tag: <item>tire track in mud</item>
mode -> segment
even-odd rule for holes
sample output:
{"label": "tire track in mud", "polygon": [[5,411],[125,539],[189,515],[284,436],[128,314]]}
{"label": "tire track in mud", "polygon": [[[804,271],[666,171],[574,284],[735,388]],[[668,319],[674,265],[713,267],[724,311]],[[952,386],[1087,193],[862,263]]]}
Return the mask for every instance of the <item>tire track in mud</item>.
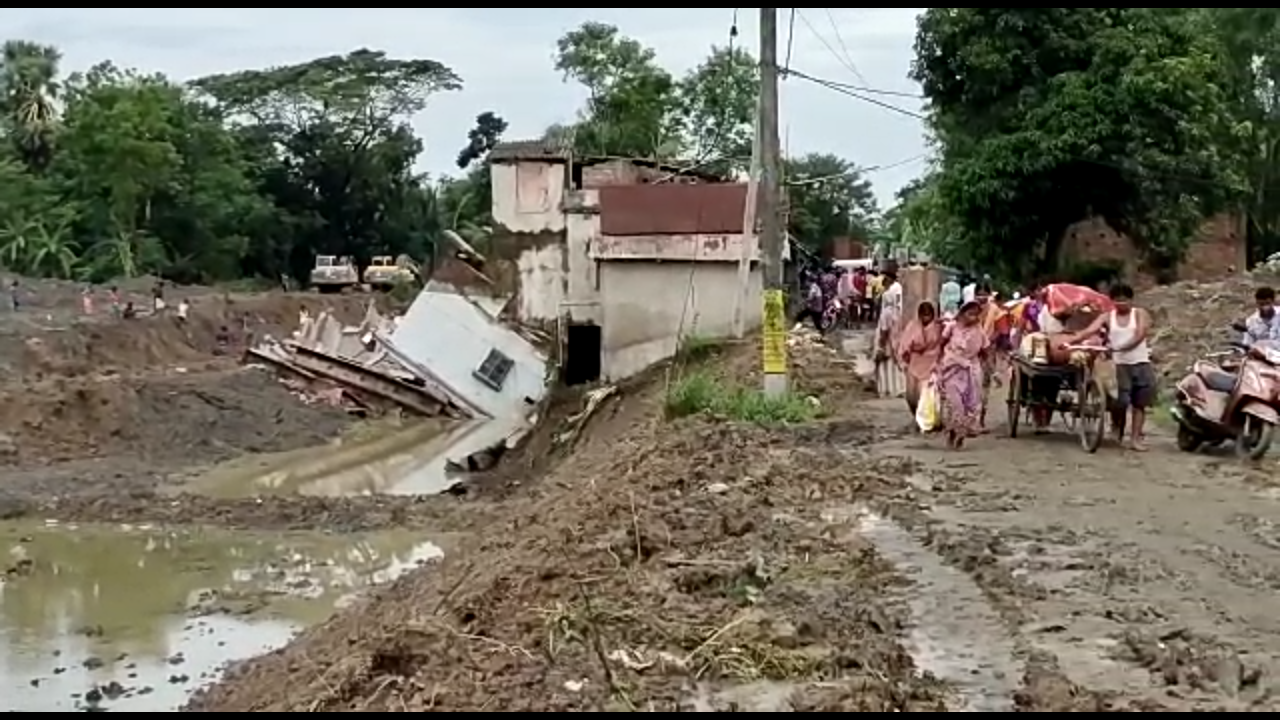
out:
{"label": "tire track in mud", "polygon": [[[1181,455],[1158,438],[1151,453],[1141,456],[1107,447],[1088,457],[1067,437],[1008,439],[998,435],[978,439],[959,454],[943,452],[934,438],[897,438],[876,446],[877,463],[896,463],[918,492],[919,506],[893,505],[881,509],[939,558],[969,576],[1009,628],[1022,679],[1012,698],[1016,711],[1055,712],[1114,711],[1266,711],[1278,708],[1267,679],[1280,669],[1280,620],[1272,610],[1280,573],[1280,506],[1271,490],[1257,485],[1263,473],[1219,458]],[[917,583],[917,591],[934,594],[937,607],[963,611],[973,603],[946,586]],[[870,404],[878,425],[902,426],[899,402]],[[901,558],[899,565],[928,566],[929,560]]]}

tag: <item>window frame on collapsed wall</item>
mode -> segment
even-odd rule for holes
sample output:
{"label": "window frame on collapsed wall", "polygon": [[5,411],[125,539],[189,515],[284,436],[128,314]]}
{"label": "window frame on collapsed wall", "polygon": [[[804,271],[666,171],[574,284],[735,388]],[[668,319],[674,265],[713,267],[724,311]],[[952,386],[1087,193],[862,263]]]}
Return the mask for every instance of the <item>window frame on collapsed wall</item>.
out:
{"label": "window frame on collapsed wall", "polygon": [[512,358],[496,348],[491,348],[485,358],[476,369],[472,370],[472,376],[483,384],[496,392],[501,392],[515,365]]}

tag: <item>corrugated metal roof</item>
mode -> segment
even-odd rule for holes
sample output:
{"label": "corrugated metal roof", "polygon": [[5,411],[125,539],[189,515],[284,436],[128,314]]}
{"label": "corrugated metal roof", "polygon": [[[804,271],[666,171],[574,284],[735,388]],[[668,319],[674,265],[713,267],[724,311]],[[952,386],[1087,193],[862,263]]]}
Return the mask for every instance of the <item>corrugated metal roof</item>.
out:
{"label": "corrugated metal roof", "polygon": [[567,143],[561,139],[544,139],[503,142],[499,143],[492,148],[488,157],[490,161],[533,160],[560,160],[567,159],[570,153]]}
{"label": "corrugated metal roof", "polygon": [[710,234],[739,234],[743,232],[743,213],[747,192],[746,184],[656,184],[601,187],[598,191],[602,234],[617,236]]}

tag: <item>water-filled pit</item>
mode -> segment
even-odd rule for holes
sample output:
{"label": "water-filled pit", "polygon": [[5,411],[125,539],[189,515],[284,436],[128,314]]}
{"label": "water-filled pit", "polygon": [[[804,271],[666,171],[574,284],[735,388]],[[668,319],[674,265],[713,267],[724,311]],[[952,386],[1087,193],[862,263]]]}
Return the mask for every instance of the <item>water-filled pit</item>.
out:
{"label": "water-filled pit", "polygon": [[0,525],[0,692],[5,710],[33,712],[92,710],[167,712],[176,710],[194,689],[215,679],[224,663],[257,655],[286,643],[298,630],[321,620],[369,586],[384,582],[443,553],[437,545],[406,533],[330,536],[318,533],[254,533],[136,527],[103,527],[23,523]]}

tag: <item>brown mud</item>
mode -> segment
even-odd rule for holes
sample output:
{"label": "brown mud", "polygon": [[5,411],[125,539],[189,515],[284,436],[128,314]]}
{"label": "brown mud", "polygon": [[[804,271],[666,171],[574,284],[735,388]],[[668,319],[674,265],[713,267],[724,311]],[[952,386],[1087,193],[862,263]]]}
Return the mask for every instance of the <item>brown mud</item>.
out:
{"label": "brown mud", "polygon": [[[826,517],[824,507],[907,501],[912,488],[902,479],[875,469],[850,477],[851,455],[875,439],[878,430],[840,417],[807,427],[774,430],[697,418],[671,423],[660,419],[663,388],[682,372],[661,370],[604,405],[559,461],[544,460],[557,445],[550,433],[501,462],[498,478],[539,461],[547,474],[535,483],[500,484],[504,494],[483,534],[437,565],[401,579],[358,608],[341,614],[279,651],[234,667],[225,681],[196,696],[189,710],[216,712],[356,711],[389,712],[680,710],[933,711],[944,709],[944,684],[919,672],[901,641],[909,613],[903,598],[904,579],[846,519]],[[836,364],[814,361],[807,376],[797,378],[800,391],[819,395],[852,388]],[[755,364],[755,347],[730,348],[713,363],[725,377],[748,378]]]}
{"label": "brown mud", "polygon": [[[1004,438],[1001,424],[957,453],[944,451],[938,438],[904,435],[905,407],[900,400],[868,400],[838,357],[797,348],[800,391],[815,394],[834,417],[809,426],[770,430],[699,418],[670,423],[658,420],[661,386],[629,399],[643,409],[625,434],[588,434],[539,482],[508,488],[484,535],[429,569],[410,575],[279,651],[233,667],[227,679],[193,698],[189,710],[212,712],[358,711],[383,712],[686,710],[1129,712],[1271,711],[1277,709],[1272,679],[1280,668],[1280,625],[1271,609],[1280,581],[1280,490],[1270,478],[1276,465],[1244,466],[1222,454],[1186,456],[1156,430],[1151,453],[1135,454],[1110,446],[1087,456],[1060,422],[1050,437]],[[717,363],[729,377],[750,377],[755,358],[734,351]]]}
{"label": "brown mud", "polygon": [[[899,458],[916,466],[910,478],[928,512],[900,514],[898,519],[947,562],[969,574],[1016,633],[1018,652],[1025,666],[1025,679],[1015,698],[1020,712],[1264,712],[1278,709],[1273,679],[1280,668],[1280,626],[1271,610],[1280,575],[1275,553],[1280,504],[1270,477],[1274,461],[1265,466],[1244,466],[1224,452],[1202,455],[1183,454],[1157,428],[1150,453],[1134,453],[1107,444],[1095,455],[1085,454],[1060,422],[1052,436],[1010,439],[997,432],[966,445],[963,453],[946,452],[937,438],[901,438],[878,445],[876,456]],[[868,408],[885,424],[900,416],[899,402],[879,401]]]}
{"label": "brown mud", "polygon": [[[239,366],[242,348],[265,335],[285,336],[296,327],[300,311],[330,310],[348,323],[360,320],[371,297],[286,294],[237,295],[200,288],[178,288],[168,291],[171,306],[177,296],[189,297],[192,310],[186,323],[171,316],[121,320],[110,318],[103,307],[87,318],[78,312],[78,286],[43,283],[30,294],[35,303],[0,316],[0,402],[7,410],[0,414],[0,498],[9,509],[34,506],[50,498],[123,497],[154,491],[172,476],[196,465],[216,463],[245,454],[282,451],[321,444],[350,425],[353,419],[339,408],[306,404],[264,370]],[[226,325],[233,342],[221,349],[215,338]]]}
{"label": "brown mud", "polygon": [[232,669],[229,679],[196,698],[192,710],[226,712],[346,711],[534,711],[681,710],[705,703],[722,711],[737,704],[735,691],[765,683],[776,685],[787,705],[818,711],[931,711],[943,707],[940,683],[918,675],[899,638],[906,610],[883,600],[902,577],[849,528],[823,519],[817,500],[842,504],[893,494],[894,481],[877,477],[850,480],[843,455],[797,434],[693,419],[673,426],[652,424],[593,448],[584,446],[511,508],[484,539],[426,571],[409,576],[378,594],[365,608],[339,616],[280,651]]}

